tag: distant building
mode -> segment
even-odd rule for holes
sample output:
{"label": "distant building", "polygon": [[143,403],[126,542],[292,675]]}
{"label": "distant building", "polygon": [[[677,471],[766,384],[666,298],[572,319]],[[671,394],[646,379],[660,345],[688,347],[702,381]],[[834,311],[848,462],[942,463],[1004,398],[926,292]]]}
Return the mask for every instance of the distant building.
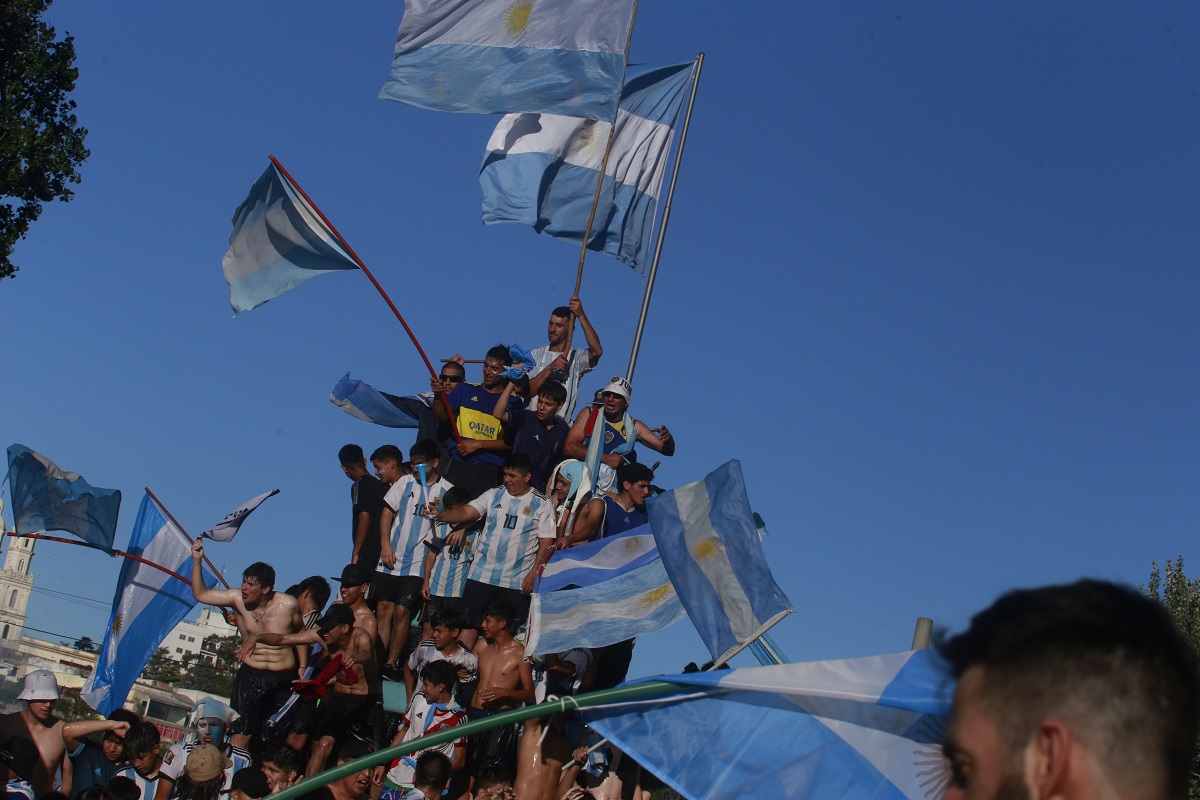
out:
{"label": "distant building", "polygon": [[226,623],[221,613],[205,606],[195,622],[185,620],[177,625],[166,637],[161,646],[167,649],[169,655],[173,660],[182,662],[185,656],[189,654],[198,659],[203,659],[215,665],[215,653],[204,651],[202,646],[205,639],[214,636],[229,636],[237,633],[237,628]]}
{"label": "distant building", "polygon": [[[0,574],[0,645],[14,648],[21,637],[27,617],[26,612],[34,579],[31,566],[34,553],[35,539],[8,537],[2,513],[0,514],[0,536],[8,543],[3,568]],[[4,510],[0,499],[0,512]]]}

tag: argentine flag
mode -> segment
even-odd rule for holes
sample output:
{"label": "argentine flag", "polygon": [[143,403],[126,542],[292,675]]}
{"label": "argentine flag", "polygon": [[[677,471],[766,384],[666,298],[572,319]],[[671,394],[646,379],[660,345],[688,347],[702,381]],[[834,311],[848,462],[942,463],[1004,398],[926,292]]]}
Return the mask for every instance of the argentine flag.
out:
{"label": "argentine flag", "polygon": [[[612,124],[578,117],[528,113],[507,115],[500,121],[489,141],[480,176],[483,199],[482,220],[488,224],[509,222],[529,225],[539,232],[581,245],[591,210]],[[626,77],[610,155],[587,249],[605,253],[644,273],[649,258],[654,220],[673,137],[674,126],[691,84],[695,63],[631,67]]]}
{"label": "argentine flag", "polygon": [[[123,705],[136,679],[166,636],[196,605],[190,584],[138,561],[126,558],[120,573],[108,628],[96,666],[81,691],[82,698],[100,714],[105,715]],[[170,521],[147,494],[141,504],[128,547],[128,552],[184,576],[191,575],[191,544],[185,535]],[[205,567],[202,575],[206,586],[212,589],[218,578]]]}
{"label": "argentine flag", "polygon": [[14,443],[7,448],[10,495],[16,534],[25,534],[51,530],[61,530],[74,534],[90,544],[111,554],[122,495],[119,490],[92,487],[80,474],[61,470],[51,459],[19,443]]}

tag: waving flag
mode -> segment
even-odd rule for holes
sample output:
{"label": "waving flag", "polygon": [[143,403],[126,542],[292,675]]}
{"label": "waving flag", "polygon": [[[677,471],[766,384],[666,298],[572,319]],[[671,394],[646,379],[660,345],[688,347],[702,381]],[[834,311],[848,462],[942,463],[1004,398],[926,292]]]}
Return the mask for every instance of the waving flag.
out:
{"label": "waving flag", "polygon": [[63,471],[51,460],[23,445],[14,443],[7,450],[9,479],[15,530],[19,535],[49,530],[66,531],[111,554],[121,499],[120,490],[93,487],[77,473]]}
{"label": "waving flag", "polygon": [[255,308],[318,275],[330,272],[358,269],[358,265],[345,250],[314,208],[306,201],[273,162],[254,185],[234,215],[229,249],[221,263],[230,291],[230,302],[235,314]]}
{"label": "waving flag", "polygon": [[551,557],[531,601],[529,638],[526,648],[529,653],[539,654],[560,652],[577,647],[600,647],[659,630],[686,616],[655,548],[653,538],[645,525],[632,530],[560,552]]}
{"label": "waving flag", "polygon": [[647,499],[647,514],[667,572],[678,591],[683,604],[714,659],[725,657],[733,650],[753,640],[791,611],[791,604],[773,578],[764,555],[738,460],[732,460],[699,481]]}
{"label": "waving flag", "polygon": [[844,800],[927,800],[942,797],[950,778],[941,745],[946,730],[953,684],[930,650],[840,661],[815,662],[665,676],[660,679],[690,686],[697,694],[665,698],[666,702],[608,706],[583,712],[588,724],[687,798],[740,797],[792,799],[829,797]]}
{"label": "waving flag", "polygon": [[[510,222],[528,225],[542,233],[579,245],[587,228],[611,124],[577,117],[527,113],[505,115],[491,137],[480,175],[483,198],[483,221],[488,224]],[[603,252],[644,273],[648,261],[656,210],[679,112],[688,94],[694,63],[676,65],[631,67],[626,78],[601,196],[587,249]]]}
{"label": "waving flag", "polygon": [[[196,604],[190,584],[138,561],[125,559],[120,573],[107,632],[94,670],[81,691],[82,698],[101,715],[122,707],[136,679],[169,632],[182,620]],[[191,545],[186,536],[168,520],[156,503],[146,494],[141,504],[128,547],[129,553],[185,576],[191,575]],[[202,574],[206,586],[212,588],[218,579],[206,567]]]}
{"label": "waving flag", "polygon": [[201,533],[200,536],[216,541],[227,542],[232,541],[239,530],[243,521],[265,500],[279,493],[280,489],[274,489],[269,492],[256,497],[248,501],[225,517],[213,528]]}
{"label": "waving flag", "polygon": [[613,120],[625,70],[625,52],[633,19],[634,0],[406,0],[389,78],[379,97],[433,110],[478,113],[541,112]]}
{"label": "waving flag", "polygon": [[335,386],[330,396],[330,401],[347,413],[359,419],[379,425],[396,428],[419,428],[420,422],[417,416],[418,409],[415,404],[427,409],[428,405],[418,397],[401,398],[379,392],[361,380],[351,379],[348,372]]}

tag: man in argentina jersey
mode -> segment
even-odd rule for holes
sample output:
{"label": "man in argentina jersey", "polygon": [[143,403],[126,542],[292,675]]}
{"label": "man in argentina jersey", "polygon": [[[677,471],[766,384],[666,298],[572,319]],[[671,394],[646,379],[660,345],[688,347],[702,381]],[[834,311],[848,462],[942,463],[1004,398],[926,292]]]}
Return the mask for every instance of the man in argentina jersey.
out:
{"label": "man in argentina jersey", "polygon": [[439,522],[454,524],[481,519],[485,520],[483,529],[477,536],[462,602],[469,624],[478,627],[482,622],[484,607],[495,601],[507,601],[517,610],[518,626],[527,616],[536,570],[550,554],[555,538],[552,503],[544,494],[533,489],[531,483],[532,462],[526,454],[512,454],[503,463],[503,486],[491,489],[467,505],[438,512],[435,518]]}
{"label": "man in argentina jersey", "polygon": [[[449,526],[435,524],[425,515],[427,504],[439,505],[444,494],[453,487],[438,471],[438,445],[432,439],[417,441],[409,451],[415,472],[396,481],[385,495],[381,523],[381,554],[372,585],[373,594],[377,601],[378,634],[387,656],[380,673],[385,679],[396,680],[395,664],[406,643],[411,620],[422,600],[423,576],[426,548],[422,543],[434,537],[445,539]],[[419,471],[424,465],[425,479],[424,485]]]}

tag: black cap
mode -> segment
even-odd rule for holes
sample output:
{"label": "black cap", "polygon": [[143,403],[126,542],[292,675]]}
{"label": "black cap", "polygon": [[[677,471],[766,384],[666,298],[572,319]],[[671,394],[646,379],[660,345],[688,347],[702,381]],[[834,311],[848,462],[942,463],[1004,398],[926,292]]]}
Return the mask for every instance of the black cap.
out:
{"label": "black cap", "polygon": [[347,565],[342,571],[340,581],[343,585],[354,586],[358,586],[371,582],[374,574],[373,568],[361,563]]}
{"label": "black cap", "polygon": [[240,791],[248,797],[257,799],[264,797],[270,793],[270,787],[264,773],[259,767],[247,766],[237,771],[232,778],[229,789]]}
{"label": "black cap", "polygon": [[35,745],[25,737],[13,736],[0,742],[0,761],[7,765],[10,770],[22,779],[28,781],[32,780],[35,767],[39,760],[39,754]]}
{"label": "black cap", "polygon": [[328,609],[324,615],[317,621],[317,627],[323,631],[328,631],[342,624],[354,625],[354,612],[347,606],[343,604],[333,604]]}

